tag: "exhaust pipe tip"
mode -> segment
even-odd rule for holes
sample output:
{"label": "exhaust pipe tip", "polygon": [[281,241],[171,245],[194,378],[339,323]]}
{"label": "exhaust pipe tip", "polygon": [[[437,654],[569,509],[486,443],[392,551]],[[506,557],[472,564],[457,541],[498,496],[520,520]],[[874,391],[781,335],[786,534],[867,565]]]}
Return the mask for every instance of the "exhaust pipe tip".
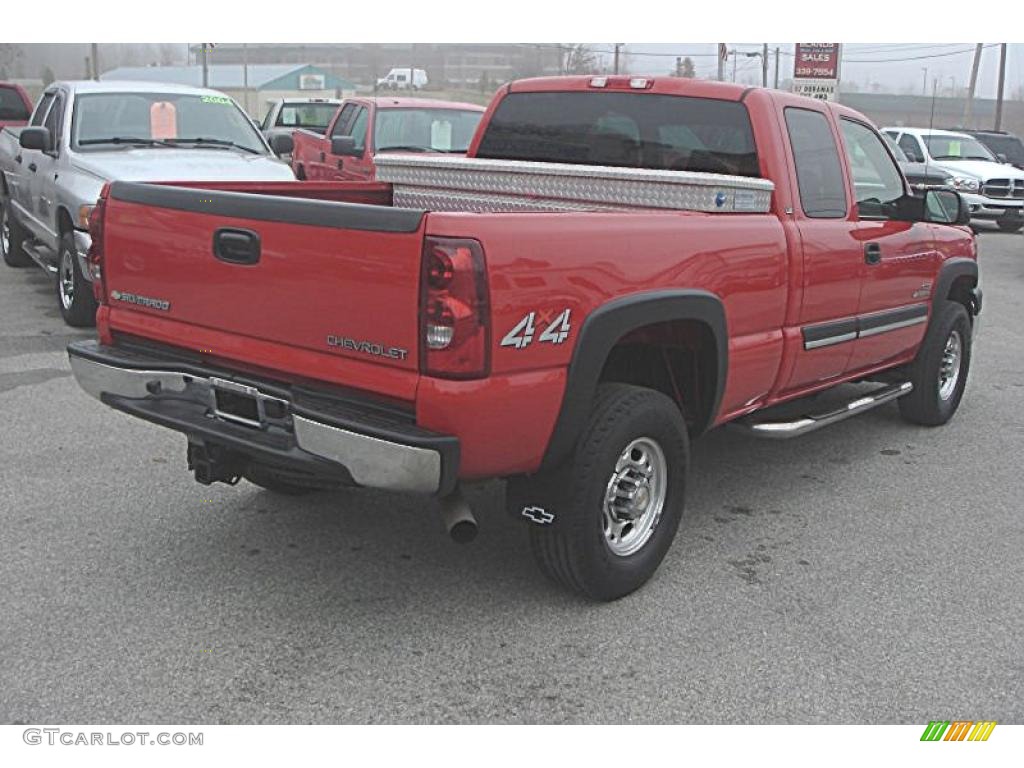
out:
{"label": "exhaust pipe tip", "polygon": [[453,540],[458,543],[470,543],[476,538],[478,531],[478,525],[472,511],[459,490],[456,490],[448,496],[442,499],[440,503],[440,510],[441,518],[446,530]]}

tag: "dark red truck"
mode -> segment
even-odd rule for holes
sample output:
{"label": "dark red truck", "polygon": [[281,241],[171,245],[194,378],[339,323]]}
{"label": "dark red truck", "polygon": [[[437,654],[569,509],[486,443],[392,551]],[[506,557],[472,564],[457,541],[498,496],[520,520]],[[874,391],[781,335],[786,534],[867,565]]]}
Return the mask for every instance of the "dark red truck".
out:
{"label": "dark red truck", "polygon": [[346,99],[339,107],[324,134],[306,130],[295,130],[291,136],[277,136],[274,148],[279,154],[291,154],[293,170],[299,180],[330,181],[372,181],[375,177],[374,155],[385,152],[446,153],[465,153],[477,127],[484,110],[479,106],[466,103],[413,98],[370,97]]}
{"label": "dark red truck", "polygon": [[[188,435],[188,465],[201,483],[249,481],[286,494],[350,484],[436,495],[445,523],[456,538],[470,538],[476,527],[459,485],[485,478],[507,478],[508,511],[526,524],[537,562],[555,581],[599,600],[616,599],[645,583],[668,550],[681,519],[691,439],[727,421],[762,437],[794,436],[894,400],[911,423],[940,426],[955,413],[967,382],[974,320],[981,307],[975,244],[960,196],[945,189],[912,196],[885,142],[864,116],[844,107],[764,89],[672,78],[576,77],[518,81],[498,91],[465,157],[389,157],[378,170],[391,183],[166,185],[114,182],[94,211],[91,262],[96,278],[99,340],[69,346],[72,367],[80,385],[109,406]],[[764,410],[851,381],[879,382],[835,411],[779,420]]]}

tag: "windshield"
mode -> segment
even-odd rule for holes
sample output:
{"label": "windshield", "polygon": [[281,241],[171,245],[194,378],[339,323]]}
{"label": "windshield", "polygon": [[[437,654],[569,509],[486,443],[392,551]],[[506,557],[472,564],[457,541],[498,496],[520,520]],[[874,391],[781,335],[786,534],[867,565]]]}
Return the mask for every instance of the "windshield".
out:
{"label": "windshield", "polygon": [[988,149],[974,138],[963,136],[930,135],[923,137],[930,155],[935,161],[950,160],[976,160],[995,161],[994,157]]}
{"label": "windshield", "polygon": [[260,135],[248,118],[231,99],[224,96],[168,93],[118,93],[81,94],[76,98],[72,128],[72,144],[77,149],[96,149],[107,150],[116,145],[193,146],[236,148],[253,153],[266,154],[266,149]]}
{"label": "windshield", "polygon": [[482,111],[428,108],[391,108],[377,110],[375,121],[375,152],[386,151],[390,149],[433,152],[465,153],[483,115]]}
{"label": "windshield", "polygon": [[891,151],[899,163],[908,163],[910,162],[904,151],[899,146],[895,141],[893,137],[887,133],[883,133],[882,136]]}
{"label": "windshield", "polygon": [[21,121],[27,121],[31,112],[26,106],[19,92],[13,88],[0,86],[0,120]]}
{"label": "windshield", "polygon": [[282,107],[274,126],[301,128],[312,128],[325,130],[337,109],[337,104],[325,103],[298,103],[290,104],[286,103]]}
{"label": "windshield", "polygon": [[1024,163],[1024,144],[1020,139],[1015,136],[1007,135],[986,135],[983,142],[993,152],[1005,155],[1010,162],[1018,163]]}
{"label": "windshield", "polygon": [[482,138],[477,156],[484,158],[733,174],[754,177],[760,173],[749,115],[743,103],[706,98],[617,92],[535,92],[509,94],[501,100]]}

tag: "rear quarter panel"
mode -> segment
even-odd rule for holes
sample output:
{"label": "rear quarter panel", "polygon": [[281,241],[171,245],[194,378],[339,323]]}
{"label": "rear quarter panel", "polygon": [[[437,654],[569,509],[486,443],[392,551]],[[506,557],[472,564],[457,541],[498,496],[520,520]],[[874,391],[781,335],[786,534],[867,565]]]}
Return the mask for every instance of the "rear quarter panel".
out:
{"label": "rear quarter panel", "polygon": [[[713,215],[683,212],[621,213],[429,214],[427,234],[456,237],[473,236],[482,243],[487,263],[492,321],[492,375],[486,395],[480,383],[421,380],[417,408],[424,427],[456,431],[463,440],[464,473],[473,477],[535,470],[546,448],[562,402],[566,373],[580,329],[590,313],[612,299],[654,290],[699,288],[718,295],[725,307],[729,336],[729,371],[721,409],[722,414],[767,397],[774,384],[781,356],[782,330],[787,304],[787,246],[781,223],[772,215]],[[520,349],[500,343],[530,311],[536,314],[533,342]],[[549,322],[568,309],[571,329],[564,343],[542,342],[538,339]],[[456,410],[445,404],[458,395],[461,406]]]}

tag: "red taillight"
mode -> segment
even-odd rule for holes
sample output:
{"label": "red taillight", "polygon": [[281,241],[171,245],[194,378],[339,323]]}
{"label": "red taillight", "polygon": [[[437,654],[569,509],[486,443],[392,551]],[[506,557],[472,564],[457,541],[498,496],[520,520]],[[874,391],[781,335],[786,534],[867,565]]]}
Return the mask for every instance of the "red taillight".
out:
{"label": "red taillight", "polygon": [[425,242],[423,264],[423,298],[421,307],[422,369],[425,374],[446,378],[474,378],[487,376],[489,364],[489,311],[485,262],[481,245],[476,240],[427,237]]}
{"label": "red taillight", "polygon": [[108,186],[105,186],[96,204],[89,215],[89,231],[91,243],[87,255],[88,266],[94,295],[99,304],[106,303],[105,277],[103,267],[103,247],[105,206]]}

